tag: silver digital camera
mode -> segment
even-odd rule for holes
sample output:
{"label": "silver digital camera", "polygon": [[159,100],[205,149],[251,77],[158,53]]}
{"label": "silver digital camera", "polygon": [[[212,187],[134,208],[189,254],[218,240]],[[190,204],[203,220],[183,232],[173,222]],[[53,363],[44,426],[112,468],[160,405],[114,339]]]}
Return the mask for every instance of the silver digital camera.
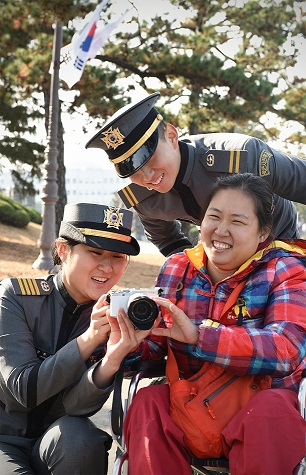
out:
{"label": "silver digital camera", "polygon": [[156,287],[154,288],[126,289],[118,290],[114,290],[109,293],[106,300],[110,303],[110,316],[117,317],[119,309],[123,308],[126,313],[133,324],[137,329],[144,330],[152,328],[154,322],[158,315],[159,311],[158,305],[156,303],[153,298],[161,295],[162,289]]}

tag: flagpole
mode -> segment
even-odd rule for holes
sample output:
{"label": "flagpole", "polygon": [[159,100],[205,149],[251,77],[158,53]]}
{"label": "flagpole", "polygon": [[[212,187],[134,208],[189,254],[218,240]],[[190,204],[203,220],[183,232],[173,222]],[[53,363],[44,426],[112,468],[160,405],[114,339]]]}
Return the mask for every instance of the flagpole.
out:
{"label": "flagpole", "polygon": [[57,171],[58,143],[57,137],[58,129],[59,101],[58,93],[59,87],[60,52],[62,43],[62,23],[57,20],[54,32],[52,59],[53,67],[51,77],[50,95],[49,118],[47,145],[45,150],[44,179],[41,196],[42,200],[42,227],[40,237],[38,241],[38,246],[40,249],[40,254],[33,264],[32,268],[43,269],[50,271],[54,266],[52,257],[51,246],[56,237],[55,232],[56,227],[55,210],[55,206],[58,199]]}

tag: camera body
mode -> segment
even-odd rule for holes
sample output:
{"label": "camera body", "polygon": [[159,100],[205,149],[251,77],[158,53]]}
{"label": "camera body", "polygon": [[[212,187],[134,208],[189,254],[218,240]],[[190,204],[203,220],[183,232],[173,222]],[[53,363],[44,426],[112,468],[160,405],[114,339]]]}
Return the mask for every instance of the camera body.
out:
{"label": "camera body", "polygon": [[110,304],[110,316],[117,317],[119,309],[123,308],[126,313],[133,324],[137,329],[144,330],[152,328],[154,322],[158,315],[159,311],[157,303],[152,299],[161,295],[163,289],[157,288],[124,289],[120,290],[113,290],[108,294],[107,299]]}

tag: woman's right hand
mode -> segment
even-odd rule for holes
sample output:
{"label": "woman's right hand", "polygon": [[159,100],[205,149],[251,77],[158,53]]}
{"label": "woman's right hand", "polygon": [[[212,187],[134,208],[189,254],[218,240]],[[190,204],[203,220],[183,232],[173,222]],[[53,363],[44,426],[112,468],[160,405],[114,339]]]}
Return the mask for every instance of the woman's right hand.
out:
{"label": "woman's right hand", "polygon": [[84,361],[88,359],[96,348],[107,341],[111,328],[108,320],[107,313],[109,306],[105,299],[107,295],[102,295],[93,307],[90,320],[90,324],[86,331],[77,338],[80,353]]}

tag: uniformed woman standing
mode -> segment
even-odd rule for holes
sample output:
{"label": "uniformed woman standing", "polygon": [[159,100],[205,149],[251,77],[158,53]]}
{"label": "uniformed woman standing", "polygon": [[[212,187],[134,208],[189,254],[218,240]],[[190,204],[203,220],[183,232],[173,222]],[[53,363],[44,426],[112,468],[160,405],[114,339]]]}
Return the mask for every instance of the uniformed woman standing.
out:
{"label": "uniformed woman standing", "polygon": [[111,393],[114,376],[122,360],[149,332],[135,333],[129,321],[119,316],[118,321],[122,332],[112,331],[106,315],[105,295],[116,284],[126,268],[128,255],[138,255],[140,246],[131,235],[132,213],[127,210],[91,204],[69,204],[65,208],[58,239],[54,243],[54,261],[62,267],[58,275],[50,275],[43,279],[12,278],[3,280],[0,285],[0,466],[2,475],[9,475],[13,473],[34,474],[86,475],[107,473],[108,451],[111,445],[111,438],[107,433],[97,428],[88,417],[99,411]]}

